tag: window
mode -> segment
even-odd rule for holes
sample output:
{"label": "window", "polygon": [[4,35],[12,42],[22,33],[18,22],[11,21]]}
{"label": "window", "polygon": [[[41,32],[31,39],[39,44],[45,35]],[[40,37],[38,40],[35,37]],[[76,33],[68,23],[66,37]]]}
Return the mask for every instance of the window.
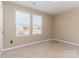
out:
{"label": "window", "polygon": [[29,35],[30,33],[30,14],[25,12],[20,11],[16,11],[16,36],[20,36]]}
{"label": "window", "polygon": [[[32,35],[35,35],[42,34],[42,16],[36,15],[32,14],[34,15],[28,13],[16,10],[16,36],[26,36],[31,34],[32,32]],[[31,17],[32,17],[32,18],[31,19]],[[32,30],[33,31],[31,31],[31,30]]]}
{"label": "window", "polygon": [[32,15],[32,34],[34,35],[38,34],[42,34],[42,16],[36,15]]}

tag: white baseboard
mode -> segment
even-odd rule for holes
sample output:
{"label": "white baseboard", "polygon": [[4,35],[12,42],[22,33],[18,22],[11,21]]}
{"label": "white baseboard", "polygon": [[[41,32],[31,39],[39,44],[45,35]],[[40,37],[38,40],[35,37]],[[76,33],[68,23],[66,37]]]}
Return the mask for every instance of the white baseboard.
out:
{"label": "white baseboard", "polygon": [[53,38],[53,40],[59,41],[64,43],[72,45],[77,46],[79,47],[79,44],[70,42],[64,40],[56,39],[58,38]]}
{"label": "white baseboard", "polygon": [[18,48],[31,45],[40,43],[52,40],[53,39],[45,39],[47,40],[43,40],[30,43],[17,46],[9,48],[3,49],[2,52],[7,51],[9,50]]}

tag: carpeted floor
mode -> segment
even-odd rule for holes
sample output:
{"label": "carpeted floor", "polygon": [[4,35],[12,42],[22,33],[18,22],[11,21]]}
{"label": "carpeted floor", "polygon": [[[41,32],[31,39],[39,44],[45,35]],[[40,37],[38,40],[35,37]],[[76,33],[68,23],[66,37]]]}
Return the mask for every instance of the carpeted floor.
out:
{"label": "carpeted floor", "polygon": [[38,44],[36,44],[29,46],[24,47],[11,50],[4,52],[3,51],[2,58],[61,58],[59,57],[64,58],[69,58],[67,57],[71,58],[70,57],[74,58],[75,56],[75,58],[79,57],[79,47],[74,46],[67,44],[63,43],[53,40],[51,41],[45,42]]}

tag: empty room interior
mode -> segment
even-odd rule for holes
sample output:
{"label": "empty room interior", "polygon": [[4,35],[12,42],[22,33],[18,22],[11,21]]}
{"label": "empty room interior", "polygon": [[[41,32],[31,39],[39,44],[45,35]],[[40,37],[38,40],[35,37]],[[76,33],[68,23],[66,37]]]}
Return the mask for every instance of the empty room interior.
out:
{"label": "empty room interior", "polygon": [[79,58],[79,1],[1,1],[0,4],[0,58]]}

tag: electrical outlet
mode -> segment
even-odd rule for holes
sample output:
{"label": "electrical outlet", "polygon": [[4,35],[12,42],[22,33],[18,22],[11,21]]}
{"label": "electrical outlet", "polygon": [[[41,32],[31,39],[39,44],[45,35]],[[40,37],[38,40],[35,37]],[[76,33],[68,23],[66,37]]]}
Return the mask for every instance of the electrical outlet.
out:
{"label": "electrical outlet", "polygon": [[10,40],[10,44],[13,44],[13,40]]}

